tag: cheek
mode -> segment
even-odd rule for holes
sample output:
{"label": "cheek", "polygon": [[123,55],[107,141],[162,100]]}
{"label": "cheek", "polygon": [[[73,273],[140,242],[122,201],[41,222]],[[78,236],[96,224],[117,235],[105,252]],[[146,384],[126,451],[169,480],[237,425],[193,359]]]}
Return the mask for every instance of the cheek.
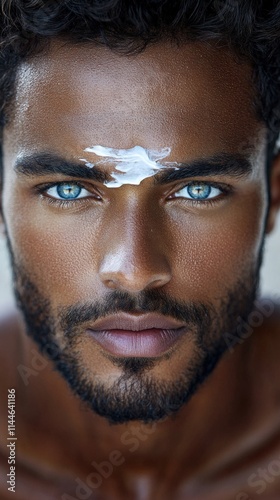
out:
{"label": "cheek", "polygon": [[41,292],[45,295],[51,297],[53,301],[60,304],[67,303],[73,303],[80,300],[90,300],[97,298],[96,277],[96,253],[99,247],[99,236],[101,228],[101,217],[87,217],[81,213],[63,215],[45,210],[37,210],[35,217],[31,210],[27,208],[21,214],[20,218],[11,212],[9,228],[9,233],[16,260],[28,273],[31,280],[35,282]]}
{"label": "cheek", "polygon": [[[235,285],[238,279],[243,280],[247,278],[249,273],[255,269],[263,239],[266,207],[265,201],[255,194],[250,196],[250,206],[247,201],[229,205],[223,209],[211,209],[208,216],[203,209],[200,216],[191,217],[187,216],[185,220],[176,218],[173,222],[176,229],[174,233],[174,250],[176,254],[174,261],[176,270],[174,272],[178,278],[178,289],[187,294],[190,288],[192,299],[218,295]],[[185,224],[186,230],[178,232]]]}
{"label": "cheek", "polygon": [[[166,286],[166,291],[178,298],[188,298],[192,300],[204,300],[211,297],[221,297],[221,294],[236,284],[236,279],[246,279],[249,270],[253,269],[257,260],[263,235],[265,214],[265,197],[256,194],[256,190],[248,196],[244,196],[235,202],[219,208],[186,210],[168,209],[162,219],[163,225],[159,226],[163,234],[164,244],[173,274],[171,282]],[[26,204],[22,203],[20,208],[12,205],[7,212],[8,231],[17,261],[24,267],[44,295],[51,297],[53,301],[61,305],[89,300],[97,300],[106,292],[98,276],[98,259],[102,252],[101,244],[108,229],[108,222],[102,213],[98,211],[94,212],[58,213],[42,209],[36,211]]]}

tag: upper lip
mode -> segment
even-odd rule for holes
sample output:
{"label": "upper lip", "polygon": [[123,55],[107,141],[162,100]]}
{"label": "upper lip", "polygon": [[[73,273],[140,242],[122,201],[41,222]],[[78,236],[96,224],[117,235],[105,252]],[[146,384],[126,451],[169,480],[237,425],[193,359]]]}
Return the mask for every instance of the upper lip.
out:
{"label": "upper lip", "polygon": [[184,323],[180,323],[174,320],[166,318],[166,317],[159,314],[151,313],[144,314],[138,315],[134,315],[126,313],[119,313],[114,315],[108,316],[102,319],[98,320],[92,325],[90,327],[91,330],[111,330],[117,329],[131,331],[135,331],[148,330],[153,328],[160,329],[177,329],[186,325]]}

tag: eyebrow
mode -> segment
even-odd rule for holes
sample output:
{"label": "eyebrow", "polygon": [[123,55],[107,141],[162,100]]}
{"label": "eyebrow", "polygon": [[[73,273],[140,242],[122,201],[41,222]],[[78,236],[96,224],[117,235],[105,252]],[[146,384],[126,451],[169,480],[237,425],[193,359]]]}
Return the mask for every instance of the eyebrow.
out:
{"label": "eyebrow", "polygon": [[19,174],[30,177],[44,176],[50,174],[63,175],[93,180],[103,183],[111,180],[111,175],[103,170],[96,166],[90,168],[76,161],[69,161],[52,153],[42,153],[25,156],[21,156],[15,161],[14,170]]}
{"label": "eyebrow", "polygon": [[253,167],[249,159],[245,156],[238,154],[220,153],[220,154],[205,158],[198,159],[188,163],[178,163],[179,169],[177,170],[168,170],[155,175],[155,184],[166,184],[177,180],[195,177],[207,177],[216,175],[223,176],[227,176],[235,178],[240,178],[248,176],[252,173]]}
{"label": "eyebrow", "polygon": [[[179,163],[165,163],[165,171],[159,171],[154,174],[154,184],[158,185],[162,185],[183,179],[195,177],[207,177],[217,175],[238,178],[248,176],[253,170],[252,164],[246,156],[239,154],[222,153],[206,158],[202,158],[189,162]],[[112,180],[111,175],[96,165],[91,168],[78,162],[68,161],[63,158],[52,153],[41,153],[26,156],[22,156],[17,159],[14,166],[15,171],[21,175],[33,177],[42,176],[50,174],[63,175],[105,183]],[[175,170],[172,166],[180,167]]]}

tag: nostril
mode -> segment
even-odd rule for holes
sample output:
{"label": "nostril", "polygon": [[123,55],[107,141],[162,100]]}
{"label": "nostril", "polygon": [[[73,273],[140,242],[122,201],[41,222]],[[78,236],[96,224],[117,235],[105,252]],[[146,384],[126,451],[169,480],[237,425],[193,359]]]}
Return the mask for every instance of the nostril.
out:
{"label": "nostril", "polygon": [[107,280],[106,285],[110,288],[116,288],[117,284],[117,283],[112,280]]}
{"label": "nostril", "polygon": [[145,289],[161,287],[168,283],[171,279],[171,270],[168,261],[164,255],[151,255],[146,252],[142,251],[142,254],[137,256],[137,263],[135,256],[127,253],[119,251],[114,254],[108,253],[99,265],[99,276],[103,284],[109,289],[113,290],[118,289],[134,293],[138,293]]}

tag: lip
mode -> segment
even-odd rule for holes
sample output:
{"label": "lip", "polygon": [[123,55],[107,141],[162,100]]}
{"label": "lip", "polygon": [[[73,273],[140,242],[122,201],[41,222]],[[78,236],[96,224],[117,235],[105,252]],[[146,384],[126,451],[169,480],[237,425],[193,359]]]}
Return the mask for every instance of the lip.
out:
{"label": "lip", "polygon": [[148,330],[153,328],[160,329],[175,329],[180,328],[186,324],[181,322],[171,319],[159,314],[154,313],[134,314],[130,314],[121,312],[117,314],[105,317],[98,320],[88,328],[92,330],[124,330],[135,331]]}
{"label": "lip", "polygon": [[99,320],[87,330],[88,334],[104,349],[114,355],[123,356],[131,356],[154,357],[161,355],[173,346],[181,338],[183,333],[186,331],[185,324],[177,322],[160,315],[152,313],[137,315],[122,313],[116,315],[107,317]]}

